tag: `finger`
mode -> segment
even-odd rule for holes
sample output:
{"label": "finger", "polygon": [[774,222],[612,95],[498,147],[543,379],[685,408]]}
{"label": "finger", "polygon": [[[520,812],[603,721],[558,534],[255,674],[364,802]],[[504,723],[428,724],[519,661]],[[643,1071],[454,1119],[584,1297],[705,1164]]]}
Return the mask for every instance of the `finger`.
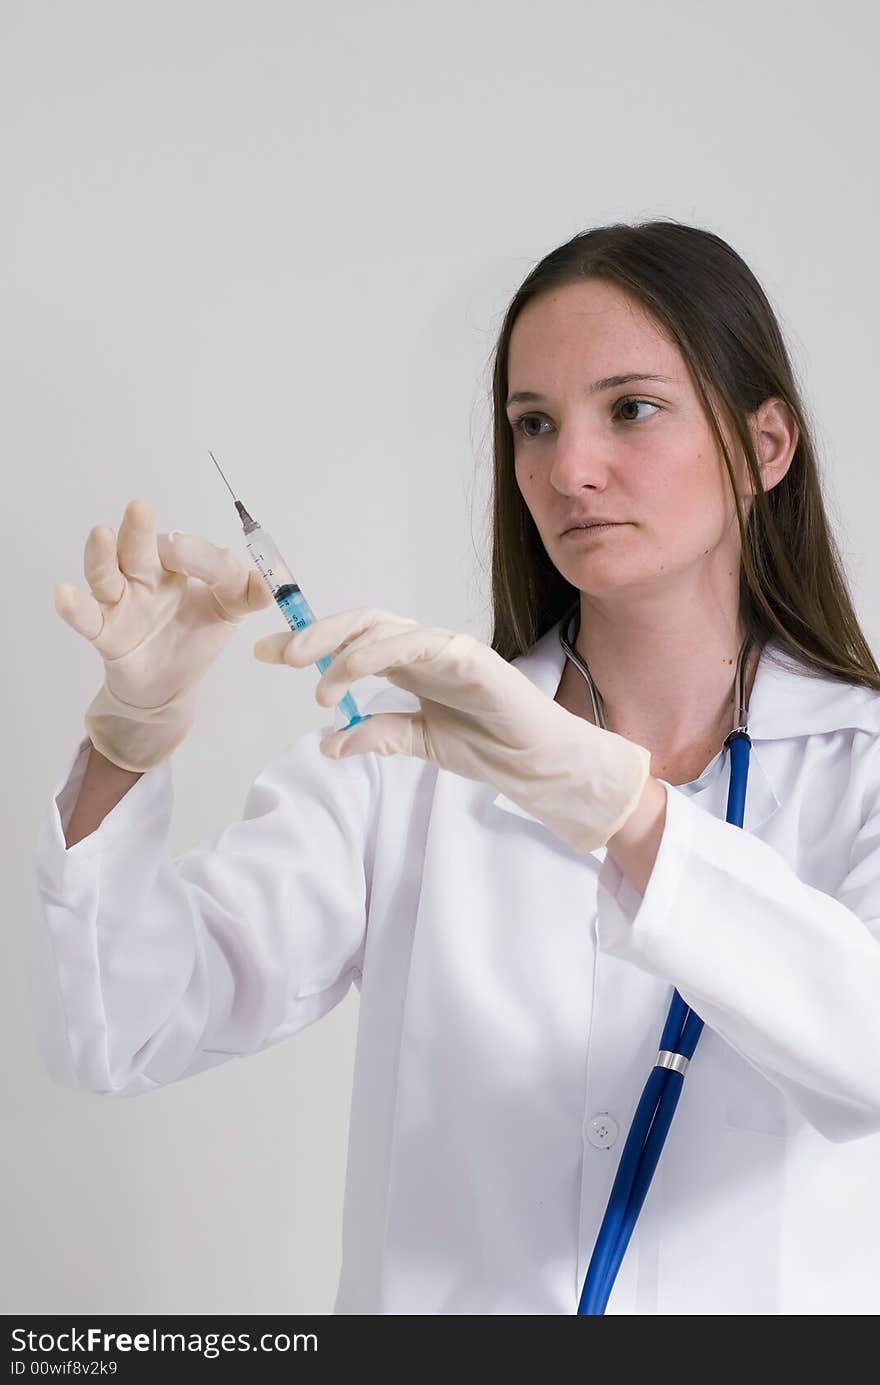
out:
{"label": "finger", "polygon": [[129,578],[147,583],[155,581],[160,572],[160,561],[158,551],[153,512],[147,501],[136,499],[127,504],[117,537],[117,558],[120,570]]}
{"label": "finger", "polygon": [[104,615],[102,609],[94,598],[68,582],[56,585],[54,593],[54,602],[56,611],[75,631],[89,640],[94,640],[100,634],[104,624]]}
{"label": "finger", "polygon": [[397,632],[385,638],[373,639],[361,643],[357,647],[343,650],[324,672],[315,689],[315,698],[319,705],[332,706],[340,701],[352,682],[368,676],[387,676],[398,670],[434,659],[454,637],[454,632],[413,624],[412,628]]}
{"label": "finger", "polygon": [[329,654],[336,653],[379,625],[397,628],[417,628],[417,622],[381,608],[369,607],[349,610],[318,619],[294,634],[265,637],[254,648],[255,657],[267,662],[283,662],[295,667],[304,667]]}
{"label": "finger", "polygon": [[[300,637],[303,632],[275,633],[263,637],[254,644],[253,651],[256,658],[262,662],[288,665],[294,667],[303,667],[312,662],[308,648],[303,655]],[[372,640],[400,631],[401,618],[396,617],[379,622],[359,635],[353,635],[343,643],[342,650],[334,657],[339,658],[341,651],[349,652]],[[315,622],[304,628],[310,629]]]}
{"label": "finger", "polygon": [[274,598],[263,578],[258,571],[250,571],[248,575],[248,584],[246,596],[247,600],[247,610],[254,611],[264,609],[273,604]]}
{"label": "finger", "polygon": [[261,662],[275,664],[288,664],[292,666],[300,666],[300,661],[288,656],[288,651],[292,650],[293,636],[283,633],[274,633],[263,637],[253,645],[253,655]]}
{"label": "finger", "polygon": [[115,532],[107,526],[96,526],[90,532],[85,543],[83,567],[85,577],[95,601],[110,605],[116,605],[125,591],[125,579],[120,570],[117,559],[117,542]]}
{"label": "finger", "polygon": [[273,603],[273,597],[259,571],[248,569],[229,548],[218,550],[218,577],[211,585],[212,594],[228,618],[241,619],[250,612],[262,609]]}
{"label": "finger", "polygon": [[329,734],[318,742],[321,753],[333,759],[371,752],[386,755],[401,753],[427,760],[431,758],[428,749],[424,721],[421,712],[411,713],[371,713],[364,721],[351,728],[345,728]]}
{"label": "finger", "polygon": [[263,609],[272,603],[273,598],[259,572],[246,567],[229,548],[221,548],[202,537],[173,529],[169,534],[158,534],[157,542],[160,561],[167,570],[198,578],[208,585],[225,615],[237,619],[253,611]]}

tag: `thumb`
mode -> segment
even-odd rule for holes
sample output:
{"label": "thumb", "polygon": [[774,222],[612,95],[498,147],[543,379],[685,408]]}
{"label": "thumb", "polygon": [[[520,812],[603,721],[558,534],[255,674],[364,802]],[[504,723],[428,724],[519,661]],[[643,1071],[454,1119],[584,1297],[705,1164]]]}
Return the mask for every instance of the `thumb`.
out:
{"label": "thumb", "polygon": [[372,752],[383,755],[402,753],[428,760],[424,721],[421,712],[407,713],[392,713],[368,714],[362,723],[330,733],[321,739],[319,748],[326,757],[337,759],[352,755]]}
{"label": "thumb", "polygon": [[248,576],[245,598],[248,611],[255,611],[264,609],[273,604],[274,598],[261,575],[258,571],[252,571]]}

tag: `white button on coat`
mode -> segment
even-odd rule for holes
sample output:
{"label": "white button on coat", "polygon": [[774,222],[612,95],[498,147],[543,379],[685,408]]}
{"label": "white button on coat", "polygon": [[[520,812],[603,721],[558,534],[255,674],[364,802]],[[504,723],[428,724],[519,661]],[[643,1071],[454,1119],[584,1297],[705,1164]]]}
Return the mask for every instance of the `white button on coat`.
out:
{"label": "white button on coat", "polygon": [[593,1118],[590,1122],[588,1128],[588,1140],[598,1149],[607,1150],[613,1147],[617,1140],[619,1129],[617,1122],[607,1112]]}
{"label": "white button on coat", "polygon": [[[341,1274],[335,1311],[341,1314],[573,1314],[630,1121],[655,1057],[674,985],[706,1022],[657,1171],[608,1305],[608,1314],[873,1314],[880,1311],[880,1196],[880,694],[773,662],[764,649],[751,696],[751,758],[744,829],[724,822],[729,760],[724,751],[691,786],[669,787],[665,831],[643,899],[602,849],[580,856],[499,793],[404,755],[326,760],[312,730],[255,777],[239,820],[173,859],[166,844],[173,803],[171,761],[144,774],[92,835],[65,851],[64,832],[85,766],[86,739],[69,759],[49,806],[39,839],[33,964],[37,1038],[48,1072],[61,1083],[108,1096],[134,1096],[286,1040],[330,1011],[355,983],[360,996]],[[515,665],[552,698],[565,662],[556,624]],[[621,1129],[613,1152],[598,1158],[583,1137],[594,1117],[611,1112]],[[391,685],[365,705],[372,711],[416,708],[418,700]]]}

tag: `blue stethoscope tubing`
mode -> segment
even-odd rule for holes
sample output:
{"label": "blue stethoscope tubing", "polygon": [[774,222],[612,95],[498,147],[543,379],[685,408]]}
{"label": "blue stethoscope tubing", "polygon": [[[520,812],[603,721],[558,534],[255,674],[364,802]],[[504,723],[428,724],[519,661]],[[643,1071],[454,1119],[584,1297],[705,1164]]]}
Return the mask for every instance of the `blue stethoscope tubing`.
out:
{"label": "blue stethoscope tubing", "polygon": [[[631,1124],[582,1289],[577,1311],[577,1315],[603,1315],[658,1163],[679,1100],[688,1063],[693,1057],[704,1023],[675,990],[662,1033],[658,1059],[647,1080]],[[730,770],[726,822],[743,827],[751,743],[748,733],[741,679],[749,644],[748,640],[741,654],[738,676],[738,724],[724,741],[730,752]],[[595,704],[595,691],[587,670],[587,677]],[[562,641],[567,653],[573,653],[566,639]]]}

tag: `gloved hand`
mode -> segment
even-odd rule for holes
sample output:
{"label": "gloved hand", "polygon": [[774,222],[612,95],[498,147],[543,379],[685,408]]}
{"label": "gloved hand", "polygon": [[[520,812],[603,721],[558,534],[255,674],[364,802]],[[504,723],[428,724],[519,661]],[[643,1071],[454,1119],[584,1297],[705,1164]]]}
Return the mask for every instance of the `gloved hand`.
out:
{"label": "gloved hand", "polygon": [[421,699],[419,712],[377,713],[351,729],[331,732],[320,743],[321,752],[331,757],[368,752],[410,754],[465,777],[494,785],[581,854],[606,844],[637,807],[650,770],[650,752],[632,741],[597,727],[560,706],[495,651],[467,634],[427,626],[378,608],[358,608],[317,620],[296,634],[269,635],[256,642],[253,653],[262,661],[304,667],[331,653],[333,660],[316,685],[315,698],[320,705],[335,706],[353,681],[369,675],[383,676]]}
{"label": "gloved hand", "polygon": [[156,535],[152,511],[146,501],[134,500],[127,505],[117,538],[107,525],[92,528],[85,544],[84,571],[91,595],[66,582],[55,587],[55,608],[65,621],[94,645],[104,660],[105,682],[85,713],[85,725],[95,749],[119,767],[139,773],[159,765],[183,740],[195,717],[195,687],[246,614],[272,604],[272,597],[258,570],[248,570],[229,549],[221,549],[197,536],[176,531]]}

